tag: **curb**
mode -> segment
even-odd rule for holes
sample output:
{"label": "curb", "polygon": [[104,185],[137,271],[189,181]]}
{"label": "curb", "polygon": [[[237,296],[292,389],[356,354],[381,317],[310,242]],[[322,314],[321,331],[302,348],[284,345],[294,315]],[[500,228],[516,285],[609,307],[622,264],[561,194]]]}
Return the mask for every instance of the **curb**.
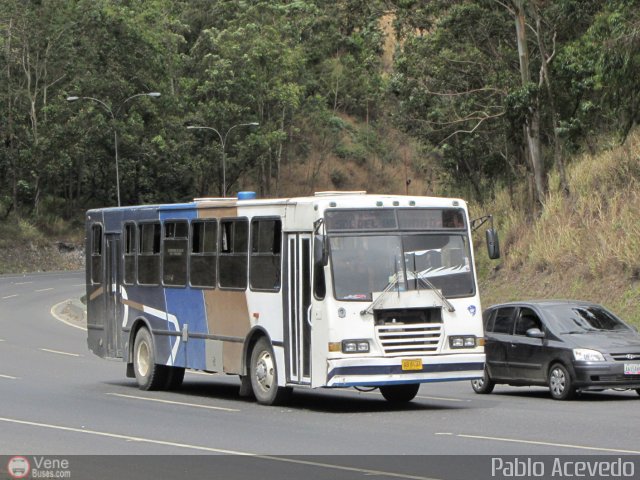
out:
{"label": "curb", "polygon": [[86,322],[86,306],[78,299],[69,299],[54,305],[51,309],[51,314],[58,320],[72,327],[87,331]]}

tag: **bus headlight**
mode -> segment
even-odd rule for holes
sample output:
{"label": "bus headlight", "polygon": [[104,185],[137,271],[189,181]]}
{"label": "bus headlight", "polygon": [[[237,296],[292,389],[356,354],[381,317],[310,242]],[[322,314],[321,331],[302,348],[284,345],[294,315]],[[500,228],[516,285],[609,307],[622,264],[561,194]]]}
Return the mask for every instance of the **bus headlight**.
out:
{"label": "bus headlight", "polygon": [[342,340],[342,353],[368,353],[370,350],[369,340]]}
{"label": "bus headlight", "polygon": [[477,346],[477,337],[473,335],[466,335],[462,336],[449,336],[449,344],[451,349],[474,348]]}

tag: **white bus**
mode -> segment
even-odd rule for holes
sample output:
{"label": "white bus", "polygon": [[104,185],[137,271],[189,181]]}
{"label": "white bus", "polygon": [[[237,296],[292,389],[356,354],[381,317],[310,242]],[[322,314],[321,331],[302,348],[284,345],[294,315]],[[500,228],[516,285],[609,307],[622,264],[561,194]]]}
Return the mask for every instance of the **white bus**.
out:
{"label": "white bus", "polygon": [[482,377],[484,368],[483,329],[467,205],[460,199],[412,196],[368,195],[363,192],[322,192],[309,197],[258,200],[252,192],[240,192],[237,198],[206,198],[180,204],[93,209],[86,213],[88,346],[99,357],[122,358],[127,364],[127,376],[136,378],[141,390],[173,389],[181,385],[186,369],[240,375],[242,395],[253,394],[262,405],[284,402],[293,387],[378,387],[385,398],[393,403],[413,400],[421,383],[466,380]]}

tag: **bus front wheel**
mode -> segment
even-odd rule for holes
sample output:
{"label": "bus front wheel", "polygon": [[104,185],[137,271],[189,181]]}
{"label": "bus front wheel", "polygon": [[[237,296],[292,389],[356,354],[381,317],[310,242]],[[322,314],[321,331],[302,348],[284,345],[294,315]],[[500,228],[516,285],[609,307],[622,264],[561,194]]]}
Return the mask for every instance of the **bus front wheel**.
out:
{"label": "bus front wheel", "polygon": [[141,390],[158,390],[164,388],[167,382],[167,367],[155,363],[155,357],[153,339],[147,328],[141,328],[137,333],[135,338],[133,356],[133,363],[136,380]]}
{"label": "bus front wheel", "polygon": [[379,387],[381,393],[386,400],[392,403],[405,403],[414,399],[419,389],[420,384],[417,383],[413,384],[389,385]]}
{"label": "bus front wheel", "polygon": [[287,400],[291,393],[291,388],[278,386],[278,373],[275,356],[270,342],[263,336],[256,343],[252,351],[250,369],[251,385],[255,396],[258,403],[265,405],[273,405],[280,404]]}

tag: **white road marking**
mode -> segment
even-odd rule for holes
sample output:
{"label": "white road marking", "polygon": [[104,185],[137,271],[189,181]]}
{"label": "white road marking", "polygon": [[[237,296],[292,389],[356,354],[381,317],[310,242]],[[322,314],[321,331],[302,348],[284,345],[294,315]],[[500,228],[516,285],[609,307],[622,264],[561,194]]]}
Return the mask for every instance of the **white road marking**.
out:
{"label": "white road marking", "polygon": [[38,293],[41,292],[42,292],[54,290],[54,288],[43,288],[45,289],[40,289],[33,291]]}
{"label": "white road marking", "polygon": [[19,378],[17,377],[16,377],[8,375],[4,375],[0,374],[0,378],[10,379],[12,380],[16,380]]}
{"label": "white road marking", "polygon": [[239,409],[211,406],[206,405],[189,403],[173,401],[167,400],[136,396],[122,394],[116,393],[105,393],[108,395],[132,399],[149,401],[168,404],[177,405],[200,408],[216,410],[232,412],[240,412]]}
{"label": "white road marking", "polygon": [[335,470],[354,472],[361,474],[369,475],[384,476],[414,480],[436,480],[434,478],[399,473],[358,468],[326,463],[308,461],[292,458],[283,458],[246,452],[222,449],[203,446],[180,443],[126,435],[57,425],[0,417],[0,422],[16,424],[57,430],[98,436],[145,443],[216,453],[240,456],[247,456],[260,459],[286,463],[311,466]]}
{"label": "white road marking", "polygon": [[594,451],[611,452],[629,454],[640,454],[640,451],[602,447],[585,446],[581,445],[567,444],[519,439],[496,437],[471,435],[457,434],[458,437],[482,440],[486,440],[526,444],[568,448],[574,449]]}
{"label": "white road marking", "polygon": [[437,432],[433,434],[437,435],[452,436],[453,434],[449,432]]}
{"label": "white road marking", "polygon": [[4,339],[0,339],[0,342],[4,342],[5,340]]}
{"label": "white road marking", "polygon": [[71,327],[79,329],[87,332],[87,328],[82,326],[71,323],[66,320],[62,317],[56,314],[56,311],[59,305],[64,304],[68,302],[68,300],[63,302],[62,302],[53,306],[50,311],[51,315],[56,319],[61,322]]}
{"label": "white road marking", "polygon": [[7,296],[1,298],[3,299],[8,299],[20,296],[17,294],[12,294],[14,295],[11,295]]}
{"label": "white road marking", "polygon": [[79,354],[66,352],[49,349],[44,348],[40,348],[41,351],[57,354],[76,357],[80,357],[83,356]]}
{"label": "white road marking", "polygon": [[19,282],[13,284],[15,285],[23,285],[30,284],[34,283],[31,281],[27,281],[29,282]]}

